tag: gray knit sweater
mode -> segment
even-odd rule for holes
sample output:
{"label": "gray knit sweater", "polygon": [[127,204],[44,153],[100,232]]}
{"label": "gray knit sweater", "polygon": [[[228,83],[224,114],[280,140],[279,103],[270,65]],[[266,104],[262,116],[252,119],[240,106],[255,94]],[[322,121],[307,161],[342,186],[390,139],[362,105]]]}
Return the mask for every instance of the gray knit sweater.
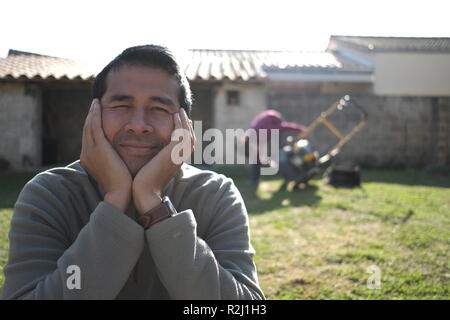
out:
{"label": "gray knit sweater", "polygon": [[[247,211],[241,195],[231,179],[213,172],[201,170],[185,164],[162,193],[170,198],[179,213],[145,230],[136,222],[138,215],[132,203],[126,213],[103,201],[104,193],[77,161],[67,167],[52,169],[39,174],[26,184],[19,196],[14,209],[9,236],[10,245],[8,262],[4,269],[5,279],[2,299],[265,299],[259,286],[255,265],[253,261],[254,250],[250,243]],[[74,277],[78,277],[78,286],[69,285]]]}

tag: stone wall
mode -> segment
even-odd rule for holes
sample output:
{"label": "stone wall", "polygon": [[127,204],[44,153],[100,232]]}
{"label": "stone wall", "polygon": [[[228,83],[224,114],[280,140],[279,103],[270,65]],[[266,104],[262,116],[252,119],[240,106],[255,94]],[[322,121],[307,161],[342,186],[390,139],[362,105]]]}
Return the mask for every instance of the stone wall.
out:
{"label": "stone wall", "polygon": [[[0,143],[0,157],[8,161],[10,170],[17,171],[23,171],[32,170],[44,165],[67,164],[79,158],[81,147],[81,135],[84,122],[90,103],[90,92],[88,83],[80,84],[51,84],[45,83],[29,84],[17,82],[13,83],[2,82],[0,86],[0,128],[2,132]],[[47,142],[50,140],[55,142],[54,150],[57,154],[54,158],[54,163],[47,163],[43,164],[42,160],[48,158],[44,153],[49,152],[48,145],[43,145],[44,136]]]}
{"label": "stone wall", "polygon": [[433,107],[435,110],[433,114],[437,124],[435,140],[436,140],[436,150],[434,150],[436,157],[435,162],[439,165],[446,165],[450,164],[450,98],[435,98],[434,100]]}
{"label": "stone wall", "polygon": [[[351,163],[374,167],[422,167],[432,164],[449,165],[449,154],[450,136],[448,127],[450,122],[450,98],[376,96],[368,92],[356,92],[351,95],[368,113],[368,124],[344,146],[335,160],[338,163]],[[326,94],[319,92],[305,92],[297,88],[270,87],[267,95],[268,105],[280,111],[286,119],[303,124],[308,125],[317,117],[345,94]],[[351,130],[352,126],[359,122],[359,114],[356,109],[346,108],[341,111],[337,111],[327,119],[341,132],[345,134]],[[339,141],[324,125],[319,125],[310,138],[312,144],[322,155]]]}
{"label": "stone wall", "polygon": [[9,83],[1,82],[0,87],[0,157],[8,161],[10,170],[26,170],[41,166],[41,144],[42,116],[41,89],[35,85],[31,84],[17,83]]}

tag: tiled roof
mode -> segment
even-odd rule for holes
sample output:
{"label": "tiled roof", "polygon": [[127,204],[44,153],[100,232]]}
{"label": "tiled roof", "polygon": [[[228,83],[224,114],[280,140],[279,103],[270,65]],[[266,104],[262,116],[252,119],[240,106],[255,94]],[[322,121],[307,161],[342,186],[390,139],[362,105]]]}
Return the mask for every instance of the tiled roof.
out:
{"label": "tiled roof", "polygon": [[189,64],[186,69],[186,76],[192,80],[220,80],[224,79],[235,80],[259,80],[267,77],[267,73],[281,71],[303,71],[324,72],[335,71],[333,72],[346,71],[368,71],[367,67],[352,61],[328,52],[306,52],[284,51],[261,51],[239,50],[201,50],[198,49],[190,51]]}
{"label": "tiled roof", "polygon": [[93,78],[96,69],[94,63],[61,58],[42,55],[14,50],[10,50],[8,56],[5,58],[0,58],[0,79],[28,79],[39,80],[43,79],[72,80],[88,80]]}
{"label": "tiled roof", "polygon": [[345,45],[355,49],[366,51],[376,51],[380,52],[387,51],[398,51],[434,52],[450,52],[450,38],[435,38],[401,37],[371,37],[349,36],[331,36],[329,45],[329,49],[335,43]]}
{"label": "tiled roof", "polygon": [[261,64],[254,51],[222,50],[190,50],[185,71],[187,78],[191,80],[220,80],[224,79],[235,80],[243,80],[262,79],[266,77],[265,73],[261,68]]}
{"label": "tiled roof", "polygon": [[[336,44],[364,51],[406,51],[429,52],[450,52],[450,38],[413,38],[391,37],[331,36],[327,52],[264,51],[242,50],[219,50],[195,49],[189,51],[185,71],[187,77],[191,80],[201,80],[210,81],[227,79],[233,81],[261,80],[266,79],[268,73],[287,72],[328,73],[365,73],[372,72],[371,68],[355,61],[342,56],[335,50]],[[91,62],[84,62],[11,50],[7,58],[0,58],[0,79],[24,79],[91,80],[102,67]]]}
{"label": "tiled roof", "polygon": [[[353,61],[329,52],[260,51],[240,50],[203,50],[198,49],[189,51],[186,57],[185,74],[189,80],[203,80],[207,81],[222,80],[240,80],[244,81],[251,80],[261,80],[266,79],[268,73],[285,72],[360,72],[370,72],[371,70]],[[8,57],[0,59],[0,79],[27,79],[40,80],[44,79],[69,80],[91,80],[102,67],[91,63],[41,55],[18,51],[10,50]]]}

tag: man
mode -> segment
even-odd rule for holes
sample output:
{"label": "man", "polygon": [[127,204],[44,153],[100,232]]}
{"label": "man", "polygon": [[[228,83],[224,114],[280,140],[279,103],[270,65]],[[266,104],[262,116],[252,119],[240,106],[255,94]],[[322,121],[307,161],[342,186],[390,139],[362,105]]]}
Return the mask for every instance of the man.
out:
{"label": "man", "polygon": [[[195,139],[190,119],[191,95],[188,83],[170,52],[165,48],[157,46],[140,46],[127,49],[106,66],[96,78],[93,87],[93,102],[84,126],[80,160],[64,168],[56,168],[37,175],[24,187],[16,203],[11,224],[9,260],[4,269],[5,279],[3,298],[10,299],[263,299],[253,260],[254,251],[250,243],[247,212],[241,195],[230,179],[209,171],[203,171],[182,163],[174,155],[186,160],[189,156]],[[175,128],[182,131],[181,140],[175,137]],[[190,146],[175,153],[178,145]]]}
{"label": "man", "polygon": [[[268,109],[257,115],[251,122],[251,127],[247,132],[245,139],[249,149],[253,149],[253,153],[258,155],[257,159],[257,163],[252,165],[251,170],[251,178],[250,183],[256,190],[259,184],[261,168],[262,165],[268,165],[266,159],[260,156],[258,151],[262,144],[268,144],[271,140],[271,130],[279,130],[280,138],[280,147],[282,147],[284,138],[289,134],[298,135],[302,133],[305,129],[304,127],[295,123],[283,121],[280,113],[276,110]],[[258,131],[262,129],[267,130],[267,139],[261,139]],[[252,144],[250,137],[251,131],[256,132],[256,144]]]}

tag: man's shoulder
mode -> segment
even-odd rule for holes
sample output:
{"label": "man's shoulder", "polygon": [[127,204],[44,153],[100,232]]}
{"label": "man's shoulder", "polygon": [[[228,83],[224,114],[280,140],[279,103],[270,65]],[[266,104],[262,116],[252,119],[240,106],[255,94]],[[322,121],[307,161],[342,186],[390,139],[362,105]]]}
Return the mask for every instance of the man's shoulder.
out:
{"label": "man's shoulder", "polygon": [[185,163],[183,164],[181,172],[178,178],[178,182],[180,183],[195,184],[199,183],[203,185],[208,184],[214,184],[233,183],[232,179],[224,175],[211,170],[199,168]]}
{"label": "man's shoulder", "polygon": [[169,186],[165,195],[168,195],[177,209],[180,210],[192,209],[199,227],[199,234],[204,235],[209,225],[215,221],[219,221],[230,213],[234,215],[241,215],[243,218],[246,214],[245,205],[241,195],[233,180],[223,174],[208,170],[197,168],[183,163],[182,169],[175,179]]}
{"label": "man's shoulder", "polygon": [[206,169],[202,169],[185,163],[178,174],[169,188],[173,192],[178,192],[184,194],[185,196],[200,193],[204,195],[218,193],[227,193],[231,191],[235,192],[236,188],[233,179],[230,178],[222,174]]}
{"label": "man's shoulder", "polygon": [[71,186],[78,187],[90,183],[88,174],[86,172],[81,166],[78,160],[68,165],[63,167],[56,167],[48,169],[37,174],[27,183],[30,184],[37,184],[41,185],[45,187],[54,188],[58,188],[62,185],[70,188]]}
{"label": "man's shoulder", "polygon": [[[29,181],[25,185],[18,196],[15,207],[20,208],[14,212],[27,212],[30,205],[41,209],[41,211],[54,216],[61,216],[61,211],[64,215],[69,215],[79,206],[94,208],[98,200],[99,194],[95,186],[90,180],[88,176],[77,161],[67,166],[52,168],[41,172],[36,175]],[[21,210],[25,208],[25,211]]]}

